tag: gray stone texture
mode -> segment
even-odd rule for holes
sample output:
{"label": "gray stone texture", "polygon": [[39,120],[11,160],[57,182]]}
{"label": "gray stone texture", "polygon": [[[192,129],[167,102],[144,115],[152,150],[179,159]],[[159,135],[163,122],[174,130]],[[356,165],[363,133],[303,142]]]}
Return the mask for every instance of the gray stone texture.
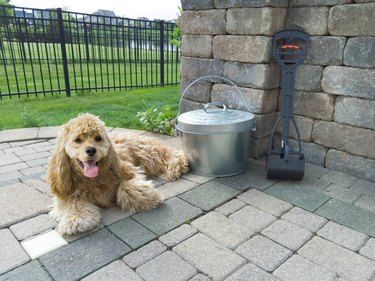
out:
{"label": "gray stone texture", "polygon": [[343,61],[343,54],[346,41],[346,37],[322,36],[311,36],[309,39],[309,43],[308,48],[307,55],[305,63],[309,64],[320,65],[341,65]]}
{"label": "gray stone texture", "polygon": [[250,1],[246,0],[215,0],[215,7],[220,8],[225,8],[244,7],[242,8],[251,7],[257,8],[266,7],[287,7],[288,5],[288,1],[286,0],[254,0]]}
{"label": "gray stone texture", "polygon": [[158,241],[153,241],[148,244],[135,251],[134,251],[127,255],[123,258],[123,261],[132,268],[135,268],[141,265],[154,258],[162,253],[167,250],[167,247]]}
{"label": "gray stone texture", "polygon": [[316,211],[317,214],[322,216],[328,219],[361,232],[370,236],[375,237],[375,217],[373,212],[366,210],[342,201],[334,199],[331,199],[325,204]]}
{"label": "gray stone texture", "polygon": [[215,84],[212,89],[211,97],[211,101],[215,102],[219,101],[224,103],[230,108],[246,111],[248,111],[248,107],[252,113],[263,113],[261,114],[272,112],[276,110],[277,106],[278,89],[265,90],[249,88],[239,88],[242,93],[245,100],[242,98],[241,93],[232,86],[221,84]]}
{"label": "gray stone texture", "polygon": [[375,69],[364,69],[354,68],[342,66],[327,66],[323,72],[323,77],[321,83],[322,89],[326,92],[331,94],[371,99],[374,100],[375,98],[375,85],[374,81]]}
{"label": "gray stone texture", "polygon": [[33,280],[38,281],[53,281],[53,280],[49,275],[43,268],[39,261],[32,261],[2,275],[0,275],[0,281],[29,281]]}
{"label": "gray stone texture", "polygon": [[375,30],[374,28],[375,24],[375,17],[373,16],[375,12],[375,3],[369,3],[367,4],[360,4],[338,5],[331,8],[329,12],[328,25],[328,30],[331,35],[346,36],[375,36]]}
{"label": "gray stone texture", "polygon": [[362,99],[356,98],[338,96],[336,100],[335,107],[334,119],[336,122],[370,129],[375,130],[375,100]]}
{"label": "gray stone texture", "polygon": [[246,204],[243,202],[237,199],[232,199],[232,200],[217,208],[214,210],[217,212],[224,215],[224,216],[228,216],[239,210],[245,206]]}
{"label": "gray stone texture", "polygon": [[155,238],[156,238],[156,235],[146,228],[130,218],[126,218],[113,224],[108,227],[108,229],[124,242],[128,245],[133,249],[137,248],[145,244]]}
{"label": "gray stone texture", "polygon": [[227,281],[237,281],[252,280],[272,281],[276,281],[280,280],[278,279],[271,274],[268,273],[255,265],[248,263],[242,267],[237,271],[224,280]]}
{"label": "gray stone texture", "polygon": [[320,91],[321,89],[321,80],[323,69],[323,67],[318,65],[312,65],[302,64],[297,68],[295,82],[295,89],[297,90],[308,91]]}
{"label": "gray stone texture", "polygon": [[214,59],[242,62],[249,63],[261,63],[270,62],[272,58],[271,52],[272,48],[272,37],[260,36],[248,36],[226,35],[219,35],[214,37],[212,45],[213,55]]}
{"label": "gray stone texture", "polygon": [[294,182],[284,181],[276,184],[265,190],[266,193],[306,210],[312,212],[317,209],[330,199],[330,197],[318,191],[315,186],[309,186],[305,184],[306,178],[302,182]]}
{"label": "gray stone texture", "polygon": [[194,188],[198,186],[199,184],[183,179],[182,179],[177,182],[171,182],[161,185],[157,190],[161,193],[165,200],[169,199]]}
{"label": "gray stone texture", "polygon": [[100,281],[104,280],[109,281],[140,281],[144,280],[140,277],[130,268],[121,261],[115,261],[110,264],[82,279],[82,281]]}
{"label": "gray stone texture", "polygon": [[328,17],[329,7],[299,7],[297,8],[289,8],[287,14],[286,24],[286,28],[302,29],[310,35],[328,35]]}
{"label": "gray stone texture", "polygon": [[224,76],[231,80],[239,86],[243,86],[252,88],[268,89],[277,88],[279,85],[279,76],[280,70],[277,64],[250,64],[235,62],[226,62],[224,65]]}
{"label": "gray stone texture", "polygon": [[333,120],[333,116],[335,105],[335,96],[321,92],[295,91],[294,108],[294,113],[296,114],[315,119],[326,120]]}
{"label": "gray stone texture", "polygon": [[262,114],[256,114],[255,117],[256,125],[256,129],[252,134],[253,137],[258,139],[267,136],[269,136],[272,130],[274,124],[276,120],[276,114],[277,113],[273,112],[272,113]]}
{"label": "gray stone texture", "polygon": [[215,181],[211,181],[181,195],[179,197],[188,202],[206,211],[211,209],[234,197],[241,192],[228,186]]}
{"label": "gray stone texture", "polygon": [[181,53],[183,56],[194,57],[208,58],[212,58],[212,46],[213,36],[209,35],[183,35],[182,40],[181,49]]}
{"label": "gray stone texture", "polygon": [[205,59],[186,57],[181,57],[181,74],[182,78],[196,79],[200,77],[210,75],[223,76],[224,67],[224,63],[222,61],[211,59]]}
{"label": "gray stone texture", "polygon": [[281,218],[292,223],[308,230],[311,232],[315,233],[328,222],[327,221],[326,219],[322,217],[309,212],[304,210],[297,207],[295,207],[287,213],[282,216]]}
{"label": "gray stone texture", "polygon": [[199,270],[215,281],[217,280],[221,280],[245,263],[245,259],[212,239],[203,234],[199,233],[174,247],[172,250]]}
{"label": "gray stone texture", "polygon": [[262,236],[258,235],[252,238],[239,246],[236,250],[237,253],[241,255],[247,259],[252,263],[258,266],[266,271],[271,272],[284,262],[288,257],[292,255],[292,251]]}
{"label": "gray stone texture", "polygon": [[353,2],[350,0],[289,0],[289,7],[296,7],[303,6],[301,7],[312,6],[331,6],[345,4]]}
{"label": "gray stone texture", "polygon": [[233,249],[243,242],[251,237],[255,232],[255,231],[233,221],[229,219],[223,215],[217,212],[210,212],[191,223],[195,227],[201,232],[212,238],[216,241],[228,248]]}
{"label": "gray stone texture", "polygon": [[191,10],[198,10],[211,9],[215,7],[214,2],[214,0],[181,0],[181,7],[184,11]]}
{"label": "gray stone texture", "polygon": [[351,186],[356,182],[359,180],[355,177],[336,171],[330,171],[323,175],[322,175],[321,179],[323,179],[335,184],[345,187],[347,187],[347,188]]}
{"label": "gray stone texture", "polygon": [[[302,141],[311,141],[312,137],[312,131],[314,120],[315,119],[307,118],[302,116],[294,115],[294,118],[297,124],[300,133],[300,137]],[[289,135],[291,138],[298,139],[298,136],[296,131],[293,125],[291,124]],[[276,132],[280,133],[281,135],[282,131],[282,125],[278,126]]]}
{"label": "gray stone texture", "polygon": [[369,159],[351,154],[346,152],[333,149],[330,149],[327,154],[326,159],[325,165],[328,169],[337,170],[350,175],[365,179],[371,181],[375,181],[375,176],[374,172],[375,168],[375,160]]}
{"label": "gray stone texture", "polygon": [[356,181],[349,189],[357,193],[364,195],[374,196],[375,194],[375,181],[370,181],[362,180],[363,179]]}
{"label": "gray stone texture", "polygon": [[361,197],[361,194],[352,191],[342,186],[334,184],[332,184],[323,191],[323,193],[333,198],[352,204],[360,197]]}
{"label": "gray stone texture", "polygon": [[[14,185],[6,186],[0,188],[0,206],[2,206],[3,211],[0,212],[0,227],[2,227],[10,225],[31,217],[33,217],[39,214],[47,212],[50,208],[49,207],[52,203],[51,198],[37,191],[30,187],[23,184],[16,184]],[[19,198],[22,194],[22,199]]]}
{"label": "gray stone texture", "polygon": [[41,233],[47,230],[52,229],[58,224],[51,218],[50,218],[48,214],[43,214],[38,216],[11,226],[10,229],[15,236],[18,240],[23,240],[30,237]]}
{"label": "gray stone texture", "polygon": [[10,229],[0,229],[0,253],[1,251],[0,260],[0,275],[29,261],[30,258],[9,230]]}
{"label": "gray stone texture", "polygon": [[241,194],[238,199],[259,209],[263,211],[268,212],[277,217],[278,217],[285,213],[292,208],[292,205],[255,189],[250,190]]}
{"label": "gray stone texture", "polygon": [[183,34],[189,35],[193,34],[202,35],[209,35],[226,34],[226,10],[201,10],[199,11],[186,11],[181,15],[180,22],[180,26]]}
{"label": "gray stone texture", "polygon": [[212,83],[202,80],[194,83],[195,80],[182,78],[180,82],[180,86],[181,98],[204,103],[210,102],[211,98]]}
{"label": "gray stone texture", "polygon": [[338,124],[333,122],[319,121],[315,121],[312,134],[313,141],[324,146],[340,150],[343,150],[353,154],[372,159],[375,159],[375,149],[371,149],[375,147],[375,131],[346,125]]}
{"label": "gray stone texture", "polygon": [[263,230],[261,233],[262,234],[272,240],[294,251],[298,249],[309,240],[310,240],[313,235],[310,231],[293,224],[287,221],[282,220],[278,220]]}
{"label": "gray stone texture", "polygon": [[188,263],[180,258],[179,256],[174,253],[170,251],[166,251],[160,255],[136,269],[136,273],[140,275],[145,281],[157,281],[162,277],[163,281],[185,281],[191,278],[197,273],[197,269],[192,266]]}
{"label": "gray stone texture", "polygon": [[203,212],[199,208],[195,207],[184,201],[178,198],[173,198],[168,200],[162,205],[155,209],[133,215],[132,218],[150,230],[158,235],[161,235],[194,218]]}
{"label": "gray stone texture", "polygon": [[[268,35],[273,36],[275,32],[280,30],[283,28],[286,17],[287,9],[281,8],[267,8],[240,8],[228,9],[227,16],[227,20],[226,29],[229,34],[244,35]],[[246,1],[249,2],[255,2],[253,1]]]}
{"label": "gray stone texture", "polygon": [[375,239],[373,238],[372,238],[368,240],[366,244],[359,252],[360,254],[369,258],[375,261]]}
{"label": "gray stone texture", "polygon": [[273,222],[276,221],[276,217],[270,214],[251,206],[245,206],[245,207],[241,209],[233,214],[229,216],[229,219],[241,225],[243,225],[251,230],[260,231],[262,230]]}
{"label": "gray stone texture", "polygon": [[350,66],[354,67],[367,68],[375,68],[375,59],[373,55],[375,51],[375,37],[353,37],[349,38],[345,48],[344,57],[344,64]]}
{"label": "gray stone texture", "polygon": [[369,280],[375,272],[375,262],[368,259],[356,253],[346,249],[338,245],[318,237],[314,237],[298,251],[298,254],[311,261],[327,269],[335,271],[341,276],[353,281],[358,281]]}
{"label": "gray stone texture", "polygon": [[126,254],[130,249],[110,232],[105,229],[96,232],[89,236],[87,236],[43,256],[39,259],[44,266],[51,275],[54,280],[75,280],[79,279]]}
{"label": "gray stone texture", "polygon": [[350,250],[354,251],[358,251],[365,243],[369,238],[364,234],[349,228],[336,223],[329,221],[323,228],[319,230],[317,234],[325,239],[342,246]]}
{"label": "gray stone texture", "polygon": [[315,280],[324,281],[333,281],[337,280],[336,277],[336,273],[332,271],[319,266],[308,260],[298,255],[294,255],[291,257],[272,273],[275,275],[275,276],[284,281],[297,281],[301,280],[306,281],[317,281]]}
{"label": "gray stone texture", "polygon": [[189,224],[184,224],[179,227],[159,237],[159,240],[164,244],[169,247],[173,247],[192,236],[197,233],[197,229]]}

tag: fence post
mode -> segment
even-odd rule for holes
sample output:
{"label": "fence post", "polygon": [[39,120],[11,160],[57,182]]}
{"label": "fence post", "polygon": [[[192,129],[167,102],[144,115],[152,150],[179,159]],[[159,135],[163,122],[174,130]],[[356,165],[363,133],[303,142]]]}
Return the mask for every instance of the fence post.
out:
{"label": "fence post", "polygon": [[161,85],[164,85],[164,49],[164,22],[162,19],[160,22],[160,81]]}
{"label": "fence post", "polygon": [[57,8],[57,13],[58,25],[59,29],[60,41],[62,56],[63,67],[64,77],[66,90],[66,94],[69,98],[71,96],[70,89],[69,75],[68,68],[67,56],[65,43],[64,25],[63,23],[62,10],[61,8]]}

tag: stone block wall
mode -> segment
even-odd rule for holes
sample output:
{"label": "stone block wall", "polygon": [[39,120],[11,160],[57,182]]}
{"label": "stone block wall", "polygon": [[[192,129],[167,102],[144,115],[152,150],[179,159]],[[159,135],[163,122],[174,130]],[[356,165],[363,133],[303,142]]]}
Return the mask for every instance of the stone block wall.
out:
{"label": "stone block wall", "polygon": [[[181,93],[194,80],[202,76],[213,75],[223,76],[231,80],[240,87],[250,108],[256,117],[257,130],[253,135],[251,146],[251,157],[259,158],[265,155],[270,133],[278,113],[279,97],[280,69],[273,59],[271,52],[274,33],[285,28],[293,28],[306,31],[310,36],[308,55],[303,65],[298,68],[296,76],[295,109],[296,118],[301,134],[306,161],[363,178],[375,182],[375,0],[193,0],[181,0],[183,11],[181,22],[182,33]],[[182,112],[202,108],[204,103],[212,101],[222,101],[231,108],[246,110],[242,99],[231,85],[227,85],[222,81],[211,80],[198,83],[186,92],[182,101]],[[296,138],[292,129],[291,137]]]}

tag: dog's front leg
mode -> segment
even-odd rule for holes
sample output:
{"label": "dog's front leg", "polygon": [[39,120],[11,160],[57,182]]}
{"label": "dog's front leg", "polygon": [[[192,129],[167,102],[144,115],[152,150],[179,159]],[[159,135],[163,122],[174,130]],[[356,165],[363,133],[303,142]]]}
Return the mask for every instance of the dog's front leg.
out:
{"label": "dog's front leg", "polygon": [[136,176],[129,180],[124,180],[120,185],[118,189],[117,196],[117,202],[118,206],[131,212],[136,212],[149,209],[154,208],[161,204],[164,200],[162,195],[154,188],[151,182],[145,179],[143,175],[137,173]]}
{"label": "dog's front leg", "polygon": [[59,221],[59,223],[57,227],[57,231],[61,234],[71,235],[78,232],[82,232],[90,230],[94,228],[100,224],[101,214],[98,207],[91,203],[78,198],[65,201],[58,199],[56,200],[53,208],[50,214],[52,217]]}

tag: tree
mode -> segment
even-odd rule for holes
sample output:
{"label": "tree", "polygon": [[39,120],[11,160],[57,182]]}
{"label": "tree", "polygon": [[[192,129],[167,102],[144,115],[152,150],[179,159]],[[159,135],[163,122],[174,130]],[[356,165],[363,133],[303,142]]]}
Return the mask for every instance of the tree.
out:
{"label": "tree", "polygon": [[0,0],[0,48],[4,47],[3,46],[3,30],[5,27],[6,26],[12,22],[11,20],[14,15],[14,13],[13,6],[10,4],[10,0]]}

